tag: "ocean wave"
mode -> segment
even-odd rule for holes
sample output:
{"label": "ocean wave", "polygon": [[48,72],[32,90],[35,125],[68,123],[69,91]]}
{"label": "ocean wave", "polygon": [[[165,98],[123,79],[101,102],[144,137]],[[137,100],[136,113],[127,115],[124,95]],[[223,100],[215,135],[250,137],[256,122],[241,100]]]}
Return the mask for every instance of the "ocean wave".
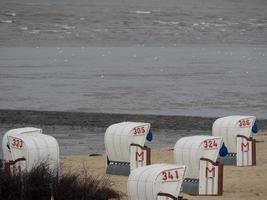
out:
{"label": "ocean wave", "polygon": [[59,27],[67,30],[71,29],[75,29],[76,27],[75,26],[71,26],[66,24],[56,24],[52,25],[55,27]]}
{"label": "ocean wave", "polygon": [[63,32],[61,30],[49,29],[45,30],[42,32],[47,32],[58,33]]}
{"label": "ocean wave", "polygon": [[28,27],[24,26],[19,26],[19,29],[23,31],[27,31],[28,29]]}
{"label": "ocean wave", "polygon": [[15,17],[16,15],[17,14],[13,12],[9,12],[4,14],[7,16],[10,16]]}
{"label": "ocean wave", "polygon": [[155,23],[165,25],[176,25],[180,24],[180,22],[174,21],[165,21],[157,20],[153,22]]}
{"label": "ocean wave", "polygon": [[109,31],[107,28],[99,28],[97,29],[91,29],[95,32],[104,32],[105,33]]}
{"label": "ocean wave", "polygon": [[14,21],[12,20],[8,20],[0,19],[0,23],[14,23]]}
{"label": "ocean wave", "polygon": [[40,30],[32,30],[28,32],[31,34],[39,34],[40,32]]}
{"label": "ocean wave", "polygon": [[151,11],[141,11],[137,10],[139,11],[135,11],[136,14],[151,14]]}

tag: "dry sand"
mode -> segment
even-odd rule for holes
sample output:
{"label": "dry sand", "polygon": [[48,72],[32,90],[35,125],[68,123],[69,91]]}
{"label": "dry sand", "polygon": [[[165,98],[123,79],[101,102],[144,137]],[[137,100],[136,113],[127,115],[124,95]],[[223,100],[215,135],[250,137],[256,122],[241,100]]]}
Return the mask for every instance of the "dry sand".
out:
{"label": "dry sand", "polygon": [[[255,137],[257,141],[257,165],[252,167],[246,167],[224,166],[224,190],[223,196],[209,196],[211,197],[203,196],[192,196],[185,194],[180,193],[186,198],[190,200],[202,200],[206,199],[211,200],[222,200],[220,199],[234,200],[249,199],[254,200],[258,199],[260,200],[267,199],[267,148],[266,144],[267,140],[267,131],[263,131]],[[63,171],[74,171],[76,172],[80,170],[87,169],[92,175],[101,176],[105,175],[105,156],[99,156],[91,157],[88,155],[83,155],[79,156],[68,156],[62,157],[62,167]],[[173,163],[173,151],[168,149],[160,149],[156,150],[152,150],[152,163]],[[125,199],[127,199],[126,195],[127,193],[127,177],[110,175],[110,179],[113,183],[113,187],[117,190],[125,194]]]}

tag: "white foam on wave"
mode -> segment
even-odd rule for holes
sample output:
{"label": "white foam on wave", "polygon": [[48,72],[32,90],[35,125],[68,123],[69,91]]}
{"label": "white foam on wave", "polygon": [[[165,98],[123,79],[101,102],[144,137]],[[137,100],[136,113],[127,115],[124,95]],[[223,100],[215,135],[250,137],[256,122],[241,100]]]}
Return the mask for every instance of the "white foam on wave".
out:
{"label": "white foam on wave", "polygon": [[266,23],[246,23],[249,25],[253,27],[263,27],[267,25]]}
{"label": "white foam on wave", "polygon": [[169,21],[171,22],[165,21],[157,20],[153,22],[164,25],[178,25],[179,23],[180,22],[173,21]]}
{"label": "white foam on wave", "polygon": [[59,27],[67,30],[71,29],[75,29],[76,27],[75,26],[71,26],[66,24],[54,24],[54,27]]}
{"label": "white foam on wave", "polygon": [[62,28],[65,29],[69,30],[70,29],[75,29],[77,27],[74,26],[62,25]]}
{"label": "white foam on wave", "polygon": [[20,26],[19,29],[23,31],[27,31],[28,29],[28,27],[24,26]]}
{"label": "white foam on wave", "polygon": [[141,11],[137,10],[139,11],[135,11],[136,14],[151,14],[151,11]]}
{"label": "white foam on wave", "polygon": [[7,16],[10,16],[15,17],[16,15],[16,13],[14,12],[9,12],[4,14]]}
{"label": "white foam on wave", "polygon": [[56,33],[60,33],[62,31],[58,30],[52,29],[47,29],[43,31],[45,32],[49,32]]}
{"label": "white foam on wave", "polygon": [[225,27],[227,25],[225,24],[218,24],[214,23],[216,24],[212,24],[213,26],[218,27]]}
{"label": "white foam on wave", "polygon": [[13,23],[15,21],[11,20],[6,20],[0,19],[0,23]]}
{"label": "white foam on wave", "polygon": [[39,34],[40,32],[40,30],[32,30],[28,32],[31,34]]}

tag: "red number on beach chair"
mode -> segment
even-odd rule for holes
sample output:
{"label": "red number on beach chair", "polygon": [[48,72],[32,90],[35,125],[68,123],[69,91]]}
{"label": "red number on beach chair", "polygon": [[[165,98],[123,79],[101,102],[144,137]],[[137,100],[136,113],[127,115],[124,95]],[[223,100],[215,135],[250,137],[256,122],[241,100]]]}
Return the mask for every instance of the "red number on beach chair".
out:
{"label": "red number on beach chair", "polygon": [[238,121],[239,123],[239,127],[244,128],[249,127],[250,126],[250,122],[249,119],[242,119]]}
{"label": "red number on beach chair", "polygon": [[134,130],[134,135],[140,135],[145,133],[145,128],[143,127],[135,127]]}
{"label": "red number on beach chair", "polygon": [[204,144],[204,148],[207,149],[214,149],[218,148],[218,144],[217,144],[216,140],[205,140],[203,144]]}
{"label": "red number on beach chair", "polygon": [[166,182],[171,181],[175,181],[179,180],[179,175],[177,170],[173,170],[175,171],[166,171],[162,172],[163,178],[162,176],[162,181]]}
{"label": "red number on beach chair", "polygon": [[17,138],[13,138],[12,141],[12,145],[11,143],[12,147],[17,148],[19,149],[23,147],[23,141],[22,140]]}

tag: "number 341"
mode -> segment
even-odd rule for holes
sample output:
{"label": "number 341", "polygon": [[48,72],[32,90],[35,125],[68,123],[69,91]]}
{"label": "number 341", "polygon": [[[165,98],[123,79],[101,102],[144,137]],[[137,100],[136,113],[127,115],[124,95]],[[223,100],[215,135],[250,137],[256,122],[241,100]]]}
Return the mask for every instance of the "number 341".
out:
{"label": "number 341", "polygon": [[179,175],[177,170],[173,171],[166,171],[162,172],[163,178],[162,176],[162,181],[172,181],[179,180]]}

